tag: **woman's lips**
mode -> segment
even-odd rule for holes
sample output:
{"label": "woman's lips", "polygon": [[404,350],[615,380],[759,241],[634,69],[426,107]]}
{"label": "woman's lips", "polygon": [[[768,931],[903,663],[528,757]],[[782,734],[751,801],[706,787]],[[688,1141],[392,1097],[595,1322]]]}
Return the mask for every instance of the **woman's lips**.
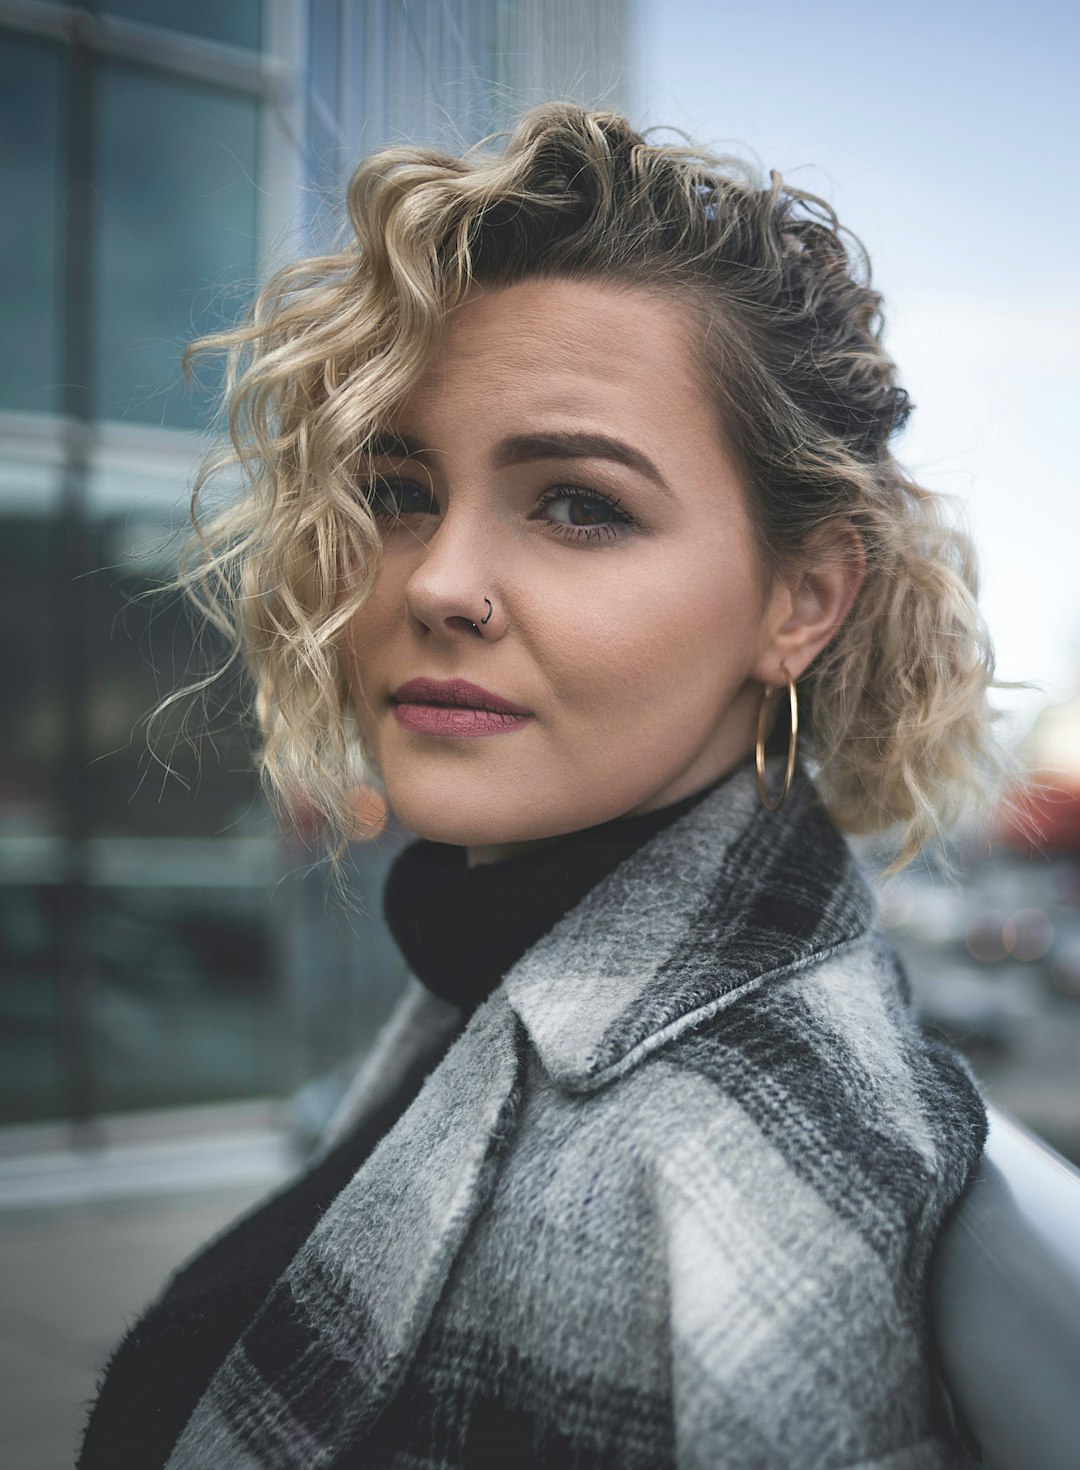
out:
{"label": "woman's lips", "polygon": [[533,718],[531,712],[469,681],[458,679],[444,681],[417,677],[400,686],[392,695],[393,713],[399,724],[415,733],[462,738],[500,734],[521,728]]}
{"label": "woman's lips", "polygon": [[461,707],[400,703],[394,705],[393,711],[398,723],[407,729],[421,734],[460,737],[473,737],[499,734],[521,728],[531,721],[532,715],[516,715]]}

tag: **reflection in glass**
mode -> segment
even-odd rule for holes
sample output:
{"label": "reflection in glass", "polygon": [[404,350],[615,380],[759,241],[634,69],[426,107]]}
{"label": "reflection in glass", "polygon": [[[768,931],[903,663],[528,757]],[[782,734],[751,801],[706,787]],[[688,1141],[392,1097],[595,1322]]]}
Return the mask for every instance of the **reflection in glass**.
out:
{"label": "reflection in glass", "polygon": [[35,511],[24,505],[0,506],[0,658],[4,673],[4,697],[0,702],[0,835],[12,832],[33,836],[54,831],[57,824],[55,774],[60,745],[60,711],[50,666],[52,653],[49,611],[40,594],[48,587],[54,539],[45,504]]}
{"label": "reflection in glass", "polygon": [[251,50],[259,50],[261,25],[261,0],[185,0],[103,0],[102,11],[107,14]]}
{"label": "reflection in glass", "polygon": [[0,408],[47,412],[58,409],[57,299],[59,286],[58,173],[60,158],[60,51],[46,44],[0,32],[0,196],[3,200],[3,224],[0,228],[0,276],[4,290],[5,341],[0,360]]}
{"label": "reflection in glass", "polygon": [[[216,736],[193,749],[180,738],[181,710],[159,728],[159,750],[178,769],[178,780],[148,759],[144,724],[162,689],[180,684],[198,662],[190,618],[177,597],[141,595],[175,570],[164,500],[156,518],[150,501],[93,518],[89,532],[89,571],[83,580],[91,662],[87,714],[87,766],[79,773],[87,798],[90,960],[94,979],[83,1042],[90,1055],[97,1108],[151,1107],[271,1093],[280,1086],[267,899],[275,875],[272,825],[260,801],[244,730],[234,711],[213,720]],[[69,1104],[64,998],[67,972],[62,940],[71,902],[56,799],[61,745],[60,702],[47,600],[55,538],[55,497],[28,471],[22,495],[11,465],[0,511],[0,643],[8,692],[0,704],[0,1125],[60,1115]]]}
{"label": "reflection in glass", "polygon": [[233,321],[248,298],[256,271],[256,182],[258,104],[250,99],[124,66],[102,68],[99,131],[101,191],[96,301],[98,416],[188,428],[205,421],[217,378],[217,368],[204,362],[198,367],[200,384],[189,390],[183,383],[179,355],[192,337]]}

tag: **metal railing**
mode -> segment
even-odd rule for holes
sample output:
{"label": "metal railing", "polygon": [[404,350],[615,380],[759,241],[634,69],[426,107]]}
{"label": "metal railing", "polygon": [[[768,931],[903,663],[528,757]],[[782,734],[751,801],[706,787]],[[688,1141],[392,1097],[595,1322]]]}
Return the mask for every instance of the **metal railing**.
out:
{"label": "metal railing", "polygon": [[1080,1172],[1005,1112],[991,1106],[988,1145],[972,1182],[945,1230],[935,1259],[931,1295],[934,1329],[944,1371],[956,1408],[982,1453],[985,1470],[1075,1470],[1080,1464]]}

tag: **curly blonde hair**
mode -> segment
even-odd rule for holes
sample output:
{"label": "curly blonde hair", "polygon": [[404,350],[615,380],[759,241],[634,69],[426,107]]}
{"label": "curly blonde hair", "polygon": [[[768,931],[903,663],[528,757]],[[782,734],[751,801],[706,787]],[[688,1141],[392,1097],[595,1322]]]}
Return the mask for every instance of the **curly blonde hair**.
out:
{"label": "curly blonde hair", "polygon": [[[855,835],[900,829],[896,869],[949,826],[972,797],[988,799],[999,788],[1005,761],[991,733],[992,648],[977,607],[974,550],[966,535],[948,522],[937,497],[911,481],[887,448],[910,409],[881,341],[880,295],[870,287],[866,253],[823,200],[744,163],[684,145],[650,142],[617,113],[552,102],[528,111],[513,130],[456,156],[418,146],[388,148],[362,161],[347,187],[348,225],[337,250],[287,266],[268,282],[241,326],[194,343],[188,352],[225,351],[228,442],[202,466],[191,500],[197,547],[180,574],[199,607],[227,636],[253,676],[264,780],[286,806],[301,798],[339,834],[349,833],[361,746],[338,659],[341,634],[371,591],[380,561],[380,530],[357,487],[374,435],[438,350],[450,314],[473,282],[495,286],[543,276],[616,282],[661,294],[687,308],[704,380],[740,464],[764,567],[782,575],[796,568],[809,531],[839,516],[851,520],[865,544],[868,574],[840,632],[802,677],[801,724],[823,798],[839,828]],[[229,469],[242,475],[243,493],[208,518],[203,509],[209,479]]]}

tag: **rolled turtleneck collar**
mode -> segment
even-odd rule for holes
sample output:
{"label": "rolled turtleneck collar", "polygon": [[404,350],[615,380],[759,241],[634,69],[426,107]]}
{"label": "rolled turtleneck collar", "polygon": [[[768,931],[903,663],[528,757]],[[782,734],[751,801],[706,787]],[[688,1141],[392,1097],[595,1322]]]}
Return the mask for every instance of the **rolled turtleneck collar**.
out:
{"label": "rolled turtleneck collar", "polygon": [[729,778],[724,776],[704,789],[669,806],[570,833],[502,861],[468,867],[466,848],[420,839],[403,848],[388,873],[383,898],[384,915],[392,935],[413,973],[433,992],[469,1013],[494,989],[509,968],[604,877],[659,831],[686,813]]}

